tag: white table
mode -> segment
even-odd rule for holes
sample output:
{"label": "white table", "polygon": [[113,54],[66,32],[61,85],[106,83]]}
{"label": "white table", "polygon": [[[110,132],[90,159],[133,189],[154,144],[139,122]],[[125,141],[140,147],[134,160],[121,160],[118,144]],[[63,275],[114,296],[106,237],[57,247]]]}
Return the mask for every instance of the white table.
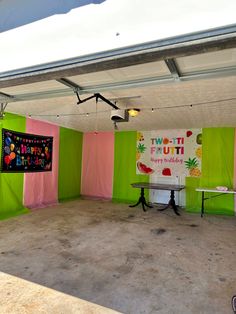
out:
{"label": "white table", "polygon": [[[213,198],[226,194],[236,194],[236,190],[229,189],[225,191],[223,190],[224,191],[214,188],[210,188],[201,187],[194,189],[197,191],[202,192],[202,198],[201,213],[201,217],[203,217],[204,211],[204,201],[209,199]],[[211,196],[205,197],[205,192],[215,193],[219,193],[217,195],[213,195]]]}

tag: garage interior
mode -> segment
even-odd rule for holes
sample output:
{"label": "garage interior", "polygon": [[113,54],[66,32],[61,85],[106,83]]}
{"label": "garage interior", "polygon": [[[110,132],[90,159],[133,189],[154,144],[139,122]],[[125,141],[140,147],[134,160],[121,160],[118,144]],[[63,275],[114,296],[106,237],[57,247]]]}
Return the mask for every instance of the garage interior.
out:
{"label": "garage interior", "polygon": [[[180,218],[171,211],[157,212],[158,205],[144,213],[140,207],[131,208],[127,204],[99,198],[90,199],[82,198],[37,210],[32,210],[29,214],[0,221],[0,269],[3,283],[0,287],[1,296],[0,313],[109,313],[110,309],[123,313],[231,313],[231,298],[236,292],[235,249],[235,217],[208,215],[201,218],[199,214],[187,213],[182,208]],[[6,112],[85,132],[107,132],[223,127],[235,127],[236,117],[236,92],[235,88],[236,58],[236,25],[224,27],[185,35],[58,62],[40,65],[15,71],[0,73],[0,92],[1,114],[3,121]],[[72,302],[60,302],[60,296],[52,298],[45,293],[33,293],[31,287],[19,289],[21,283],[15,282],[12,288],[10,276],[4,282],[4,274],[8,274],[102,306],[106,308],[79,308]],[[83,103],[77,102],[98,93],[120,109],[139,108],[138,117],[130,117],[128,122],[117,123],[117,130],[111,120],[111,106],[103,101],[91,99]]]}

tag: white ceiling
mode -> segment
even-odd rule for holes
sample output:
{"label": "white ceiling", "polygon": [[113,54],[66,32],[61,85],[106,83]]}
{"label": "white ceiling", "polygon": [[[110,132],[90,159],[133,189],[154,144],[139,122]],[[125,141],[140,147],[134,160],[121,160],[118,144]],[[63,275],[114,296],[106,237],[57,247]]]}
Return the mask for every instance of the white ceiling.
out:
{"label": "white ceiling", "polygon": [[[120,108],[132,107],[136,107],[141,109],[139,116],[134,118],[130,118],[129,122],[119,123],[119,130],[144,130],[178,128],[212,127],[221,126],[236,126],[236,81],[235,77],[229,77],[227,78],[195,81],[169,84],[109,92],[103,94],[106,98],[111,99],[127,96],[142,96],[139,98],[118,101],[117,104]],[[64,97],[13,103],[8,104],[7,111],[23,115],[27,115],[31,114],[33,118],[55,123],[59,125],[83,131],[93,131],[97,120],[98,130],[103,131],[113,130],[113,125],[110,119],[111,109],[106,103],[98,102],[98,112],[96,118],[96,105],[94,100],[76,106],[77,99],[74,95],[68,97]],[[227,99],[235,98],[231,100],[207,104],[195,105],[195,104]],[[152,112],[151,108],[158,108]],[[91,113],[88,117],[84,113]],[[55,116],[59,114],[59,119]],[[166,109],[162,107],[170,107]]]}
{"label": "white ceiling", "polygon": [[[81,100],[95,93],[100,93],[108,99],[116,103],[119,108],[124,109],[135,107],[141,110],[139,115],[134,118],[130,118],[129,122],[118,123],[119,130],[142,130],[187,128],[236,126],[236,77],[232,69],[236,70],[236,48],[176,58],[174,61],[181,75],[179,79],[174,78],[164,61],[158,61],[120,68],[78,75],[65,78],[77,84],[81,90],[80,95]],[[8,102],[7,111],[41,120],[46,121],[85,132],[92,131],[113,131],[114,126],[110,118],[112,108],[106,103],[99,101],[97,105],[97,114],[95,99],[77,105],[78,98],[71,88],[55,80],[49,80],[35,83],[18,85],[0,89],[0,92],[15,96],[18,101]]]}

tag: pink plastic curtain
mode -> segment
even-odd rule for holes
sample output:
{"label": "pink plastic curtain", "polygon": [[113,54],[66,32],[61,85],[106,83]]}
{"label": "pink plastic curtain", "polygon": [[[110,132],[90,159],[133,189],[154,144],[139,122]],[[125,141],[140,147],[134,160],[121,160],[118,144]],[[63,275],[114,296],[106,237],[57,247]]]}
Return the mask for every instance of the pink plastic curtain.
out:
{"label": "pink plastic curtain", "polygon": [[82,175],[81,194],[86,196],[95,197],[105,198],[110,199],[112,198],[113,180],[114,156],[114,136],[113,132],[102,132],[97,134],[93,133],[85,133],[83,139],[83,146],[82,169]]}
{"label": "pink plastic curtain", "polygon": [[51,124],[31,119],[28,118],[26,122],[26,132],[38,135],[53,136],[53,150],[52,167],[52,171],[48,172],[25,173],[24,180],[24,206],[30,208],[38,208],[58,203],[58,167],[59,145],[59,127]]}

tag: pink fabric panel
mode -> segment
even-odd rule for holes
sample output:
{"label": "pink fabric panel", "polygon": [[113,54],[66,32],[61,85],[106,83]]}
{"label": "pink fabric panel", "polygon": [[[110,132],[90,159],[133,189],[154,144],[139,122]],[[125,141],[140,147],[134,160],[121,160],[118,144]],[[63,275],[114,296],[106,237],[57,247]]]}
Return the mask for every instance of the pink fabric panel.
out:
{"label": "pink fabric panel", "polygon": [[29,208],[36,208],[43,207],[54,204],[58,203],[58,169],[59,147],[59,127],[51,124],[31,119],[28,118],[26,122],[26,132],[38,135],[53,136],[53,146],[52,167],[52,171],[48,172],[29,173],[25,173],[24,180],[24,205]]}
{"label": "pink fabric panel", "polygon": [[82,171],[81,194],[88,196],[98,197],[112,199],[113,181],[114,155],[114,132],[102,132],[95,135],[94,133],[88,133],[84,134],[83,141],[83,148]]}

